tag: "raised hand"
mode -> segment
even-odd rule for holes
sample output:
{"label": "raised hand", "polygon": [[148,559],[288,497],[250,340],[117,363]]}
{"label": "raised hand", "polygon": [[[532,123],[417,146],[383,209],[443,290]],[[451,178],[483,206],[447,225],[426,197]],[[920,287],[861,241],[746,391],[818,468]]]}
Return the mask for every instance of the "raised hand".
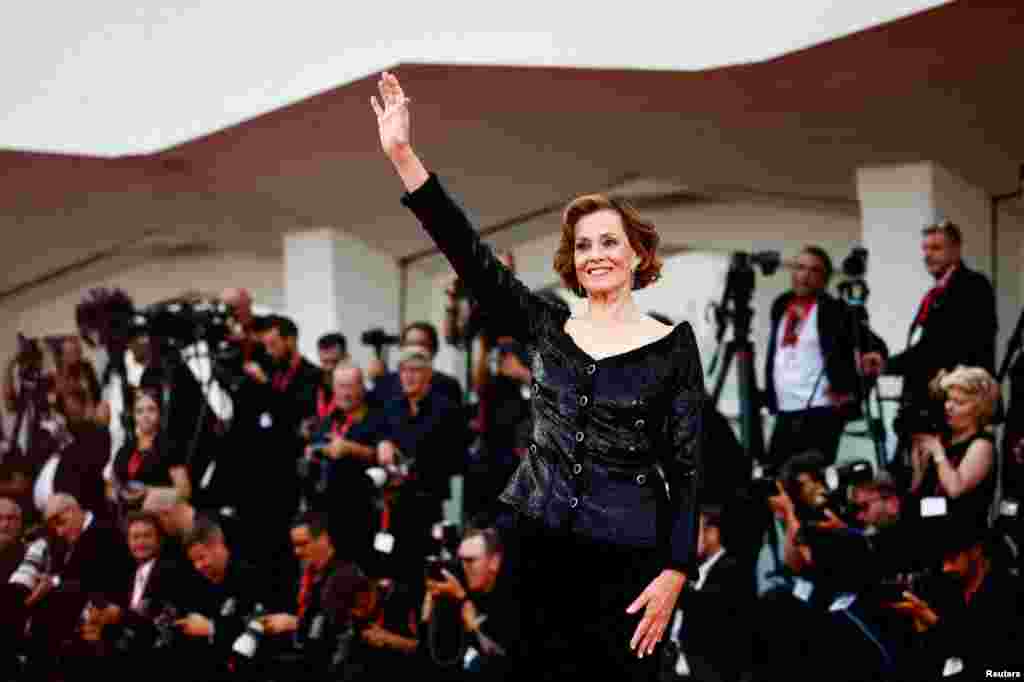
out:
{"label": "raised hand", "polygon": [[409,100],[404,94],[397,78],[389,72],[384,72],[378,83],[380,100],[375,96],[371,98],[371,105],[377,117],[380,138],[382,149],[391,161],[407,190],[411,193],[428,181],[429,174],[420,160],[412,150],[410,139],[410,129]]}
{"label": "raised hand", "polygon": [[380,100],[375,96],[371,97],[371,105],[377,117],[382,149],[389,158],[394,159],[410,150],[410,129],[409,100],[404,94],[397,78],[389,72],[384,72],[378,83]]}

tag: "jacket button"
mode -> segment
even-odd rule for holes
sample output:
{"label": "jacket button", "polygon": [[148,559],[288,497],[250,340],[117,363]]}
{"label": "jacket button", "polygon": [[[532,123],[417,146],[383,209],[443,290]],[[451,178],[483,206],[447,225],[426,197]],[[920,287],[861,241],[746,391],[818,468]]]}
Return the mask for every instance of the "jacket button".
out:
{"label": "jacket button", "polygon": [[569,501],[569,506],[574,509],[578,506],[579,502],[578,498],[574,497],[571,497]]}
{"label": "jacket button", "polygon": [[591,365],[587,365],[585,370],[587,374],[591,375],[595,373],[596,369],[596,365],[594,364],[589,364]]}
{"label": "jacket button", "polygon": [[576,433],[575,438],[577,442],[582,442],[584,439],[584,432],[580,431]]}
{"label": "jacket button", "polygon": [[642,485],[644,485],[646,481],[646,475],[641,473],[636,476],[636,480],[637,484]]}
{"label": "jacket button", "polygon": [[588,403],[588,397],[585,395],[580,397],[578,401],[580,406],[581,406],[585,407]]}
{"label": "jacket button", "polygon": [[576,463],[573,467],[572,471],[575,475],[579,475],[582,471],[582,465],[578,463]]}
{"label": "jacket button", "polygon": [[529,449],[532,454],[536,454],[537,452],[537,446],[535,443],[531,443],[529,447]]}
{"label": "jacket button", "polygon": [[645,428],[644,427],[646,422],[642,419],[638,419],[635,423],[635,427],[639,429]]}

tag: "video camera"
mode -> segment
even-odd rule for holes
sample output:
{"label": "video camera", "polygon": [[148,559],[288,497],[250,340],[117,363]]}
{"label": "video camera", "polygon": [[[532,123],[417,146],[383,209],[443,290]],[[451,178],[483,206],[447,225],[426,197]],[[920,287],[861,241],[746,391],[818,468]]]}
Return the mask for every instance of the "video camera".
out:
{"label": "video camera", "polygon": [[384,348],[388,346],[396,346],[400,344],[401,340],[398,335],[389,334],[382,328],[372,328],[362,333],[361,338],[362,344],[373,347],[377,356],[381,356]]}

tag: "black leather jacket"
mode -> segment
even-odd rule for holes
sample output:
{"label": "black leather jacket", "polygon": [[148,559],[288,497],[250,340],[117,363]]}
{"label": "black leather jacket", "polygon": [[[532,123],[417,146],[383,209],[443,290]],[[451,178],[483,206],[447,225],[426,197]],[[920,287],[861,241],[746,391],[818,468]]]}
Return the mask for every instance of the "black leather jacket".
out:
{"label": "black leather jacket", "polygon": [[534,294],[498,261],[482,241],[461,208],[448,195],[434,174],[423,186],[403,198],[479,302],[522,331],[529,347],[534,381],[532,399],[534,426],[532,444],[500,499],[548,527],[621,546],[662,551],[666,565],[696,576],[697,496],[704,391],[702,369],[692,328],[683,322],[665,337],[636,349],[595,361],[563,330],[570,313]]}

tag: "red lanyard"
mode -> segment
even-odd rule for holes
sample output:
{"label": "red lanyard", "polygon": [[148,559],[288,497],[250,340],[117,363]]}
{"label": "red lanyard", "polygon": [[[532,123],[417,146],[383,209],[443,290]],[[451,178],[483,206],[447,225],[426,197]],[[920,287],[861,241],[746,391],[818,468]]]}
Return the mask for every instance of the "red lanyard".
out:
{"label": "red lanyard", "polygon": [[788,307],[782,346],[795,346],[797,343],[805,322],[816,303],[814,299],[806,300],[794,299]]}
{"label": "red lanyard", "polygon": [[319,419],[326,419],[336,408],[336,400],[334,395],[328,403],[325,398],[325,391],[322,387],[318,389],[317,400],[317,414]]}
{"label": "red lanyard", "polygon": [[301,357],[297,352],[294,356],[288,369],[285,373],[276,375],[273,381],[272,386],[274,390],[281,392],[286,390],[295,376],[299,367],[301,361]]}
{"label": "red lanyard", "polygon": [[137,449],[132,454],[127,465],[127,473],[129,479],[134,479],[138,472],[143,462],[143,453]]}

